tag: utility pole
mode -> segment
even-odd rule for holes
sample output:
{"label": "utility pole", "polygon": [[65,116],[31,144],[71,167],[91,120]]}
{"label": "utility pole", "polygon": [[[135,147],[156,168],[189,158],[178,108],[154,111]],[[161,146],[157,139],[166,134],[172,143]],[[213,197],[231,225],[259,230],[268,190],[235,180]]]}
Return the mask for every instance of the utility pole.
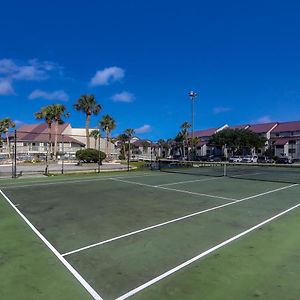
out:
{"label": "utility pole", "polygon": [[[194,105],[195,107],[195,101],[198,95],[196,92],[192,91],[191,90],[188,94],[189,98],[190,96],[191,104],[191,113],[192,117],[191,115],[192,123],[192,140],[194,140],[194,120],[195,110]],[[194,146],[192,143],[192,147],[193,157],[195,153],[194,152]]]}

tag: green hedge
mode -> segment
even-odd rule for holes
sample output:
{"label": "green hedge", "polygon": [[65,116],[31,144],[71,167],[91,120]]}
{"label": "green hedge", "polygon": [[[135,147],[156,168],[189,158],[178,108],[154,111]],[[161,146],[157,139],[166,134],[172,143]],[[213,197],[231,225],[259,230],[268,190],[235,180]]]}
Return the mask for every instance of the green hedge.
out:
{"label": "green hedge", "polygon": [[[79,161],[89,163],[95,162],[99,162],[99,150],[88,148],[89,149],[78,150],[76,153],[76,157]],[[100,151],[100,162],[101,162],[106,158],[106,154],[104,152]]]}

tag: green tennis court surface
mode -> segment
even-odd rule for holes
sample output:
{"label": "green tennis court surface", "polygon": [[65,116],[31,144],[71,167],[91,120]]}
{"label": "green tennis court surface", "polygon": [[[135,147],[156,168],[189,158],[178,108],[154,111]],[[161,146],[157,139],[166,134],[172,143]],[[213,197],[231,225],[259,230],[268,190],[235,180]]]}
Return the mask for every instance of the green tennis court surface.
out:
{"label": "green tennis court surface", "polygon": [[[126,299],[130,297],[140,299],[291,299],[299,299],[300,291],[298,280],[300,273],[300,236],[300,187],[296,184],[236,179],[231,178],[168,173],[154,171],[113,175],[4,181],[0,182],[2,192],[0,225],[4,241],[0,247],[0,263],[5,267],[0,269],[0,290],[5,291],[6,299],[25,299],[43,299]],[[51,245],[46,245],[37,235],[44,237]],[[19,290],[15,290],[16,282],[21,282]],[[36,235],[29,227],[36,227]]]}

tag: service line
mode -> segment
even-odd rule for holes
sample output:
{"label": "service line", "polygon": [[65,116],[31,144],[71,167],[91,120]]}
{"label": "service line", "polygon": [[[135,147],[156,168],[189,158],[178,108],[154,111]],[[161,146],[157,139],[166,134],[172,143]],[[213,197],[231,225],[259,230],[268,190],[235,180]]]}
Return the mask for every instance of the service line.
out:
{"label": "service line", "polygon": [[173,219],[157,224],[147,227],[134,231],[102,241],[85,246],[62,254],[63,257],[66,256],[70,255],[102,245],[118,240],[131,236],[147,231],[164,226],[190,218],[212,211],[220,209],[224,207],[232,205],[248,200],[266,195],[272,193],[297,186],[298,186],[298,184],[295,184],[287,186],[272,190],[262,193],[254,195],[249,197],[243,198],[234,202],[230,202],[203,210],[180,217]]}

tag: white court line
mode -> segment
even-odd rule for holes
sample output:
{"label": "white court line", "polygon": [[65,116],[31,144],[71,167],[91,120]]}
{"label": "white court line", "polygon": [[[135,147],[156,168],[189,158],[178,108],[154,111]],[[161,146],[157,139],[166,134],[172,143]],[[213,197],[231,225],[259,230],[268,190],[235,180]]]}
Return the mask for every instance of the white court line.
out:
{"label": "white court line", "polygon": [[44,243],[60,261],[72,274],[80,283],[95,300],[103,300],[99,294],[93,289],[77,271],[65,260],[62,256],[52,245],[37,229],[21,212],[4,193],[1,189],[0,191],[1,195],[3,196],[12,207],[26,223],[32,230]]}
{"label": "white court line", "polygon": [[238,234],[207,250],[177,266],[162,274],[145,283],[134,289],[124,294],[115,300],[124,300],[132,296],[150,286],[180,270],[198,260],[217,250],[242,237],[263,226],[272,221],[293,210],[300,207],[300,203],[296,205],[258,224]]}
{"label": "white court line", "polygon": [[49,182],[44,182],[32,183],[22,185],[14,184],[9,184],[1,187],[2,189],[6,189],[19,188],[26,187],[43,186],[60,184],[71,183],[81,183],[95,181],[100,181],[109,180],[112,178],[137,178],[142,177],[161,176],[167,176],[164,174],[152,174],[142,173],[142,174],[131,176],[115,176],[117,177],[108,176],[97,178],[86,179],[80,180],[69,180]]}
{"label": "white court line", "polygon": [[253,176],[263,174],[265,174],[260,172],[258,173],[247,173],[235,175],[228,175],[228,177],[232,178],[244,176],[246,175],[247,176]]}
{"label": "white court line", "polygon": [[121,239],[127,237],[143,232],[157,228],[186,219],[202,214],[222,208],[228,206],[241,202],[275,192],[293,187],[299,185],[297,184],[293,184],[295,185],[291,185],[280,188],[255,195],[249,197],[243,198],[234,202],[231,202],[227,203],[217,206],[200,211],[180,217],[164,222],[144,228],[131,232],[112,238],[83,247],[70,251],[66,253],[62,254],[62,256],[67,256],[73,254],[92,248],[105,244]]}
{"label": "white court line", "polygon": [[212,198],[225,200],[232,201],[237,201],[237,199],[230,198],[226,197],[219,196],[207,194],[194,192],[183,190],[175,189],[162,186],[152,185],[131,181],[124,180],[116,178],[111,178],[111,180],[137,185],[139,185],[153,188],[166,190],[171,191],[179,192],[181,193],[190,194],[194,195],[207,197]]}
{"label": "white court line", "polygon": [[156,187],[167,186],[181,184],[189,183],[200,182],[210,181],[213,180],[224,179],[223,175],[222,177],[207,178],[195,180],[182,181],[178,182],[167,183],[165,184],[156,185]]}

